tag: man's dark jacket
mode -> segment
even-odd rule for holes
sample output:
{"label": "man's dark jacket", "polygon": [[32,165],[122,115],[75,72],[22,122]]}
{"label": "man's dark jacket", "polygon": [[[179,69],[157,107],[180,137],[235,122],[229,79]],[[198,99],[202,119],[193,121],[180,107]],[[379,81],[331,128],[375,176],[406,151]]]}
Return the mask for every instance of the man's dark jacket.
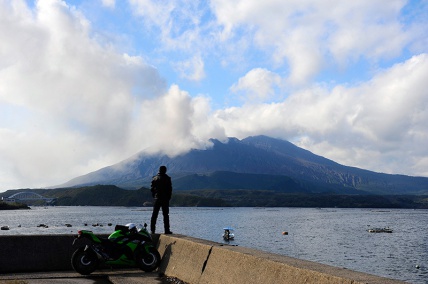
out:
{"label": "man's dark jacket", "polygon": [[151,188],[152,196],[157,199],[168,201],[171,199],[172,193],[172,185],[171,178],[166,174],[158,173],[157,175],[153,177],[151,184]]}

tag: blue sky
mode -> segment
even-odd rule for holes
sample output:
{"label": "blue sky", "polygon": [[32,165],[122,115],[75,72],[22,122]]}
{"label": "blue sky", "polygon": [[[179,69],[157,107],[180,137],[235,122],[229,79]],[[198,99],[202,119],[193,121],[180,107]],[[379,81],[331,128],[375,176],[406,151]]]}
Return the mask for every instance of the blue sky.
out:
{"label": "blue sky", "polygon": [[262,134],[291,141],[299,146],[343,164],[381,172],[422,176],[428,176],[428,88],[428,1],[379,0],[375,1],[256,0],[170,1],[133,0],[126,1],[102,0],[71,1],[45,0],[37,1],[3,0],[0,4],[0,164],[0,191],[12,188],[51,186],[123,160],[140,151],[161,152],[174,156],[193,148],[210,148],[209,139],[243,138]]}

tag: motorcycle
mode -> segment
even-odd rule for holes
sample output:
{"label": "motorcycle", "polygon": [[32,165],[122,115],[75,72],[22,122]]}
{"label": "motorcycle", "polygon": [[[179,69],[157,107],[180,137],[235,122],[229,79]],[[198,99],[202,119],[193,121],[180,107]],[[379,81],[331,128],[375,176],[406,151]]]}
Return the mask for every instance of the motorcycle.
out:
{"label": "motorcycle", "polygon": [[92,231],[86,230],[79,230],[73,242],[73,246],[78,239],[86,238],[90,240],[91,244],[79,247],[73,254],[71,260],[71,265],[75,271],[83,275],[88,275],[97,269],[100,264],[113,265],[137,266],[144,271],[149,272],[153,271],[160,265],[161,259],[160,255],[153,243],[151,236],[147,230],[147,224],[144,224],[144,227],[138,228],[133,222],[125,225],[116,225],[115,230],[108,238],[97,237]]}

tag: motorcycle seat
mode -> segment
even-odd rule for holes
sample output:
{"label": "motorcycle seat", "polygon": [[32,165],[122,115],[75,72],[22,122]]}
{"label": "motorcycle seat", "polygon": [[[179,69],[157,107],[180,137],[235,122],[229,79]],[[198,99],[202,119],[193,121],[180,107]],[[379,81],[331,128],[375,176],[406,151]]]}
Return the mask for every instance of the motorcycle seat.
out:
{"label": "motorcycle seat", "polygon": [[129,228],[127,226],[121,225],[116,225],[115,227],[115,231],[119,230],[125,233],[129,232]]}

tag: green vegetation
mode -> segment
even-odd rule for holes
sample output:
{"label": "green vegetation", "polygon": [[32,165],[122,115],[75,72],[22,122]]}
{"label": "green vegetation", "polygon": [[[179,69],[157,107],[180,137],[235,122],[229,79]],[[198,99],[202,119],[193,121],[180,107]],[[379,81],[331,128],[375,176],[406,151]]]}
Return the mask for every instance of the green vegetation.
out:
{"label": "green vegetation", "polygon": [[272,191],[260,190],[195,190],[193,191],[180,191],[189,195],[194,195],[206,198],[213,198],[225,201],[227,206],[242,207],[317,207],[330,208],[334,207],[341,208],[401,208],[424,209],[428,209],[428,196],[404,195],[346,195],[322,193],[323,194],[303,193],[284,193]]}
{"label": "green vegetation", "polygon": [[0,201],[0,210],[9,210],[26,209],[30,209],[27,205],[19,203],[12,203]]}
{"label": "green vegetation", "polygon": [[[113,185],[98,185],[94,186],[89,186],[74,188],[40,189],[28,190],[30,189],[8,191],[2,195],[4,196],[8,196],[21,191],[29,191],[34,192],[49,198],[56,198],[56,202],[54,204],[58,206],[144,206],[151,205],[153,200],[150,189],[143,187],[137,190],[126,190]],[[220,199],[203,197],[181,193],[174,192],[171,202],[171,206],[227,206],[227,203]]]}
{"label": "green vegetation", "polygon": [[[183,207],[318,207],[329,208],[333,207],[342,208],[399,208],[428,209],[428,196],[406,195],[350,195],[326,193],[297,193],[279,192],[275,190],[224,189],[224,190],[203,189],[205,190],[178,190],[174,191],[171,201],[171,206]],[[64,206],[150,206],[153,200],[149,189],[143,187],[137,190],[127,190],[111,185],[97,185],[75,188],[41,189],[30,190],[26,189],[21,191],[32,191],[47,197],[56,198],[55,205]],[[9,196],[21,190],[14,190],[1,194],[4,196]]]}

